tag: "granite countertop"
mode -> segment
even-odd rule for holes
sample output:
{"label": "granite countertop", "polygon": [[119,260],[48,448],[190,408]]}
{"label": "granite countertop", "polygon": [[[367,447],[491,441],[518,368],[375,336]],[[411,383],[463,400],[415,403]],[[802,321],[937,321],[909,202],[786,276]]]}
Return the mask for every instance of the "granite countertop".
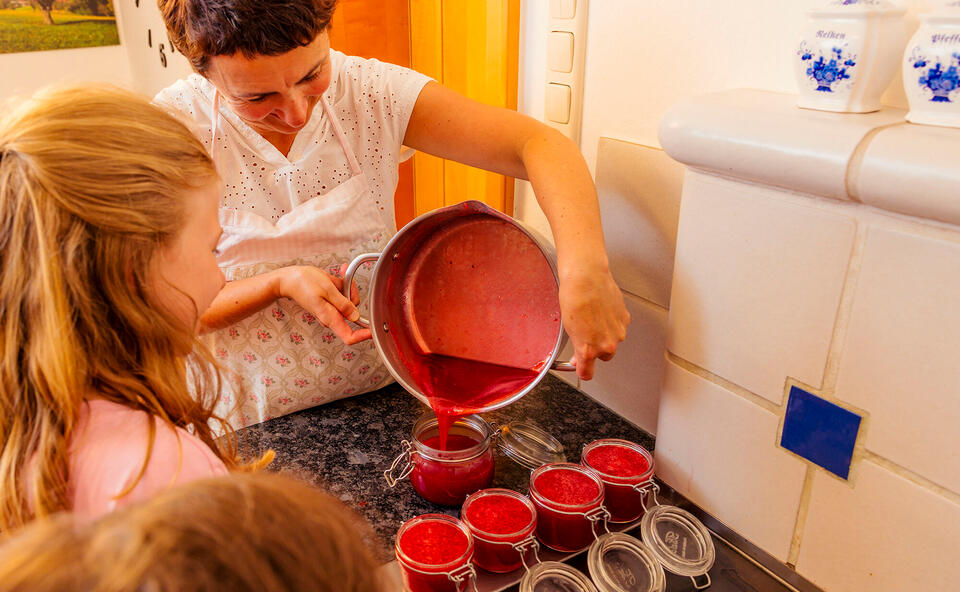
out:
{"label": "granite countertop", "polygon": [[[372,524],[377,538],[375,545],[377,557],[385,563],[393,559],[393,543],[396,532],[403,522],[420,514],[439,512],[459,517],[459,508],[435,505],[420,498],[406,478],[392,489],[387,486],[383,474],[400,453],[402,439],[410,440],[414,421],[429,409],[394,383],[375,392],[338,401],[277,418],[238,431],[242,452],[249,457],[272,448],[277,456],[269,469],[294,474],[325,489],[356,510]],[[549,375],[520,401],[484,415],[485,420],[501,425],[517,420],[532,421],[552,434],[562,443],[568,460],[577,463],[584,445],[599,438],[623,438],[640,444],[652,451],[655,441],[650,435],[558,378]],[[790,591],[716,538],[718,560],[711,572],[714,592],[783,592]],[[526,493],[529,473],[497,450],[494,487],[502,487]],[[693,590],[690,580],[668,574],[668,592]]]}
{"label": "granite countertop", "polygon": [[[459,517],[459,507],[440,506],[419,498],[407,478],[392,489],[387,486],[383,474],[401,451],[401,440],[410,440],[415,420],[429,409],[395,383],[377,391],[301,411],[240,430],[241,444],[250,455],[273,448],[277,455],[270,469],[294,473],[323,488],[357,510],[373,524],[380,543],[379,556],[385,561],[393,558],[392,544],[397,530],[407,520],[423,513],[443,513]],[[582,447],[595,439],[613,437],[634,441],[652,450],[653,437],[555,377],[549,376],[520,400],[501,409],[483,415],[486,420],[502,425],[514,420],[532,420],[560,440],[569,461],[578,462]],[[494,486],[525,492],[529,473],[497,450]]]}

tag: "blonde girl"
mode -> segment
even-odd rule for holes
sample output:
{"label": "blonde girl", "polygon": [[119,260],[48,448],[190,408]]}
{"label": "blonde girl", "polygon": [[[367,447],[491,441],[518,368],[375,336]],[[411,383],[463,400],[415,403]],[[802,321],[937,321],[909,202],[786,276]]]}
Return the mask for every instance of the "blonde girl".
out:
{"label": "blonde girl", "polygon": [[[17,528],[35,517],[66,509],[93,516],[150,495],[175,483],[226,472],[239,466],[233,438],[216,441],[213,430],[229,428],[212,413],[219,381],[202,348],[196,348],[199,317],[224,284],[214,255],[221,230],[217,218],[218,176],[203,146],[174,118],[146,100],[120,89],[87,86],[49,90],[38,94],[0,122],[0,447],[0,532]],[[188,372],[195,391],[188,390]]]}
{"label": "blonde girl", "polygon": [[0,546],[0,592],[124,592],[135,590],[158,592],[263,592],[373,592],[386,589],[377,579],[375,563],[361,537],[371,529],[339,501],[303,483],[272,473],[255,473],[199,480],[159,495],[150,500],[121,509],[92,523],[80,521],[68,514],[35,523]]}

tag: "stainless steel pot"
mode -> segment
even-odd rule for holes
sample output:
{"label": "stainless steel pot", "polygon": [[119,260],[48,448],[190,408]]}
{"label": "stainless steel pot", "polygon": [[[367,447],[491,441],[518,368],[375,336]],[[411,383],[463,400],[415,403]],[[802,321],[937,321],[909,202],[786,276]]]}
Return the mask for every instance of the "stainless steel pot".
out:
{"label": "stainless steel pot", "polygon": [[[550,369],[576,370],[572,363],[555,360],[567,340],[559,317],[558,278],[554,252],[549,243],[514,219],[478,201],[469,201],[424,213],[402,228],[389,242],[382,253],[360,254],[350,263],[344,275],[344,292],[348,292],[357,269],[366,262],[375,261],[369,289],[370,319],[360,318],[356,323],[371,329],[374,342],[389,371],[408,392],[429,405],[404,361],[429,352],[537,371],[535,378],[508,397],[476,411],[488,411],[509,404],[533,389]],[[456,281],[457,276],[470,278],[470,282]],[[486,243],[476,238],[486,233]]]}

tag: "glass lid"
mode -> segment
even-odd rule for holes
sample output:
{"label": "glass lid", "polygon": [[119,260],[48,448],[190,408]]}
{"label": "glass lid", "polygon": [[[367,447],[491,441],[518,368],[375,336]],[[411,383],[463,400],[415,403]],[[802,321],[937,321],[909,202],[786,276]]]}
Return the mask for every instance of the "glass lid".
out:
{"label": "glass lid", "polygon": [[545,464],[566,461],[562,444],[554,437],[532,422],[513,422],[500,428],[499,432],[498,445],[502,452],[519,464],[531,470],[535,469]]}
{"label": "glass lid", "polygon": [[529,569],[520,582],[519,592],[599,592],[587,576],[571,566],[555,561],[547,561],[536,564]]}
{"label": "glass lid", "polygon": [[662,566],[649,548],[636,538],[622,533],[608,533],[599,537],[589,548],[587,562],[591,577],[600,592],[664,592],[666,584],[666,579]]}
{"label": "glass lid", "polygon": [[643,540],[666,570],[678,575],[692,577],[704,574],[713,566],[715,558],[715,549],[710,533],[698,519],[688,512],[678,507],[666,505],[657,505],[648,509],[641,522],[641,533]]}

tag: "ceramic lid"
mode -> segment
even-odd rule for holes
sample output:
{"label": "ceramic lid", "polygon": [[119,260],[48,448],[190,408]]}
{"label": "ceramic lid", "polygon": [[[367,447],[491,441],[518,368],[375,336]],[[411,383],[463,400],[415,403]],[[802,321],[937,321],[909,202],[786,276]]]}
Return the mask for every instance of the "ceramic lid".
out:
{"label": "ceramic lid", "polygon": [[829,0],[826,4],[817,8],[811,9],[807,14],[816,15],[871,15],[880,14],[894,16],[905,14],[906,9],[888,0]]}
{"label": "ceramic lid", "polygon": [[666,585],[666,578],[661,564],[649,547],[634,537],[619,532],[603,534],[589,548],[587,561],[590,574],[600,592],[619,592],[628,590],[632,592],[664,592]]}
{"label": "ceramic lid", "polygon": [[545,561],[531,567],[524,576],[519,585],[519,592],[599,592],[591,580],[578,570],[564,563],[553,561]]}
{"label": "ceramic lid", "polygon": [[554,437],[532,422],[514,422],[503,426],[499,429],[498,446],[503,453],[516,462],[528,469],[532,470],[546,464],[566,461],[561,443]]}

